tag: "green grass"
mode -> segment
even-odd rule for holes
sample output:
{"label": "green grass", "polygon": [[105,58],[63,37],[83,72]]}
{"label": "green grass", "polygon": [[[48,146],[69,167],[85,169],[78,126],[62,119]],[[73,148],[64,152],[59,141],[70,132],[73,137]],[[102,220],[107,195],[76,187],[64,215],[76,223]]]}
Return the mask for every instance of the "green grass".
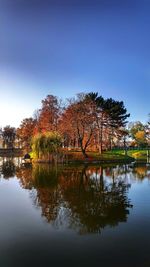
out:
{"label": "green grass", "polygon": [[[119,153],[115,153],[112,151],[107,152],[103,152],[101,155],[97,152],[89,152],[88,150],[87,155],[88,153],[88,159],[86,161],[92,162],[93,161],[111,162],[127,161],[131,160],[130,156],[126,156],[123,154]],[[85,161],[85,158],[84,157],[81,151],[68,151],[70,152],[66,152],[68,157],[68,160],[71,161]]]}
{"label": "green grass", "polygon": [[[138,149],[136,150],[128,150],[127,153],[128,156],[133,158],[137,160],[138,161],[146,160],[147,158],[147,150],[142,150]],[[124,150],[114,150],[110,152],[113,153],[115,155],[125,155],[125,154]]]}
{"label": "green grass", "polygon": [[[126,156],[124,150],[115,150],[103,152],[101,155],[97,152],[93,152],[87,151],[88,157],[88,159],[85,159],[81,151],[78,150],[74,151],[75,150],[69,151],[65,150],[64,153],[66,156],[66,160],[69,162],[76,163],[91,162],[91,163],[94,162],[110,163],[117,162],[126,162],[133,161],[134,159],[137,161],[146,161],[147,159],[147,152],[146,150],[142,150],[136,149],[138,150],[128,150]],[[34,159],[35,157],[36,156],[31,153],[31,157]]]}
{"label": "green grass", "polygon": [[[97,152],[87,152],[87,153],[89,157],[89,161],[104,161],[108,162],[107,161],[111,162],[116,161],[127,161],[135,159],[135,160],[140,161],[146,161],[147,159],[147,150],[142,150],[139,149],[135,150],[129,150],[127,151],[127,155],[125,155],[125,151],[123,150],[113,150],[101,153],[103,154],[101,155]],[[74,160],[84,160],[84,158],[81,152],[79,151],[72,151],[68,152],[68,158]]]}

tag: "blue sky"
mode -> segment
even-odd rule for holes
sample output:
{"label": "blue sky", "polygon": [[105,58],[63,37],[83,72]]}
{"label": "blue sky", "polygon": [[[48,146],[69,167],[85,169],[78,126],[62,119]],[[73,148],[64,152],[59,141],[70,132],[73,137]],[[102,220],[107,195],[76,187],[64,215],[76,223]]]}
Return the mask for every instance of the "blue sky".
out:
{"label": "blue sky", "polygon": [[78,92],[96,91],[105,97],[111,97],[118,100],[123,100],[128,110],[131,114],[130,120],[140,120],[144,122],[147,120],[150,109],[149,105],[150,99],[150,25],[150,1],[146,0],[118,0],[52,0],[0,0],[0,115],[0,127],[7,124],[18,126],[21,120],[26,117],[32,116],[35,109],[40,108],[41,101],[48,94],[53,94],[63,98],[74,96]]}

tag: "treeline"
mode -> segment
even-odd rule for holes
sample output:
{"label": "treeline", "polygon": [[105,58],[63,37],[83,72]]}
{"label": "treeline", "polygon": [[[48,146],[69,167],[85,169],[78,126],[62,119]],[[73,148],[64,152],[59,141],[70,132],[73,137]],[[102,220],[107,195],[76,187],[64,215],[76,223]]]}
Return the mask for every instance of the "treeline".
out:
{"label": "treeline", "polygon": [[150,123],[149,122],[145,125],[140,122],[132,122],[127,125],[128,119],[130,115],[124,105],[123,101],[118,101],[111,98],[106,99],[97,93],[92,92],[90,93],[80,93],[75,97],[64,101],[53,95],[48,95],[42,102],[41,108],[35,111],[33,117],[24,119],[21,123],[18,129],[8,126],[1,130],[1,134],[3,141],[3,146],[7,147],[16,146],[23,148],[27,152],[34,150],[38,158],[42,155],[47,155],[58,152],[58,150],[66,151],[71,150],[81,150],[85,158],[88,157],[88,150],[93,151],[97,151],[101,154],[103,150],[108,150],[115,146],[125,146],[129,145],[136,146],[147,146],[149,143],[149,127]]}
{"label": "treeline", "polygon": [[[39,150],[43,150],[47,151],[48,149],[46,135],[48,138],[48,132],[51,136],[52,140],[49,139],[49,143],[54,144],[54,135],[58,139],[60,144],[60,137],[61,139],[61,147],[65,149],[80,149],[85,157],[88,157],[87,150],[98,150],[101,154],[103,149],[111,149],[114,143],[121,140],[127,134],[125,127],[127,123],[127,119],[130,115],[124,106],[123,101],[117,101],[111,98],[105,99],[97,93],[92,92],[87,94],[82,93],[71,99],[67,99],[64,104],[58,97],[49,94],[42,102],[42,107],[35,112],[33,118],[27,118],[22,121],[20,126],[17,130],[17,136],[18,136],[22,146],[28,150],[30,150],[32,141],[36,140],[36,146]],[[32,138],[36,136],[39,138]]]}

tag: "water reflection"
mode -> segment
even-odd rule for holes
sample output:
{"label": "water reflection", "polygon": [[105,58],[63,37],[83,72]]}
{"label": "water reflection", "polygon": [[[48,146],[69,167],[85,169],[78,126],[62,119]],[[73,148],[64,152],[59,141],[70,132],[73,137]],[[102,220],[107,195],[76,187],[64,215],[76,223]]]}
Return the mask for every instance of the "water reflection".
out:
{"label": "water reflection", "polygon": [[105,180],[104,171],[102,167],[96,169],[83,169],[79,175],[76,179],[69,179],[69,173],[67,172],[68,179],[65,179],[64,184],[62,188],[64,198],[67,202],[68,206],[72,213],[71,220],[71,227],[78,228],[80,233],[91,233],[100,232],[102,228],[108,225],[110,226],[114,226],[121,222],[126,221],[129,213],[129,208],[131,208],[130,202],[127,198],[127,192],[130,185],[126,183],[120,179],[116,179],[113,177],[109,180]]}
{"label": "water reflection", "polygon": [[2,176],[3,178],[8,179],[15,176],[16,166],[14,162],[11,158],[3,158],[1,162],[0,163],[0,177]]}
{"label": "water reflection", "polygon": [[[48,222],[59,228],[64,226],[75,230],[80,234],[101,232],[104,227],[109,226],[113,227],[118,225],[119,222],[126,222],[132,205],[128,197],[128,193],[133,177],[131,177],[131,166],[103,167],[90,167],[86,166],[74,167],[53,167],[50,165],[28,165],[22,166],[19,161],[18,164],[10,160],[1,162],[1,173],[4,179],[16,175],[22,187],[31,191],[32,200],[35,205],[41,208],[41,213]],[[132,174],[138,175],[138,167],[137,166]]]}
{"label": "water reflection", "polygon": [[109,226],[113,227],[118,225],[121,222],[126,222],[131,208],[132,208],[132,204],[128,198],[128,192],[132,183],[136,180],[142,181],[145,177],[150,178],[150,167],[146,166],[130,166],[125,165],[121,166],[93,167],[86,166],[74,167],[53,167],[50,165],[21,165],[20,161],[17,161],[9,159],[4,159],[0,161],[0,170],[1,176],[5,179],[16,176],[19,180],[19,182],[22,187],[31,191],[32,200],[35,206],[41,207],[41,215],[50,223],[59,228],[64,226],[75,230],[81,234],[90,233],[99,233],[104,227]]}

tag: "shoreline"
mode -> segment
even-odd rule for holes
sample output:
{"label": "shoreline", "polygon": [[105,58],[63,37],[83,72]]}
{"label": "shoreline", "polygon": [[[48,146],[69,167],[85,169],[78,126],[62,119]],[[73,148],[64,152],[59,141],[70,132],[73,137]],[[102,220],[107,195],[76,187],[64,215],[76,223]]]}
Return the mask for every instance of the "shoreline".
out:
{"label": "shoreline", "polygon": [[[31,152],[31,158],[30,163],[37,163],[56,164],[99,164],[128,164],[133,162],[138,163],[144,163],[142,164],[150,163],[148,159],[148,158],[141,156],[137,158],[133,157],[132,155],[128,155],[126,156],[122,154],[114,153],[112,151],[106,152],[100,155],[98,153],[94,152],[89,152],[88,157],[89,158],[84,158],[81,152],[74,151],[66,153],[61,157],[59,157],[57,163],[55,160],[41,159],[37,159],[33,157]],[[0,157],[22,157],[22,160],[24,155],[22,150],[17,148],[14,149],[0,149]],[[26,163],[28,163],[27,162],[23,162]],[[28,161],[29,164],[29,159]]]}

